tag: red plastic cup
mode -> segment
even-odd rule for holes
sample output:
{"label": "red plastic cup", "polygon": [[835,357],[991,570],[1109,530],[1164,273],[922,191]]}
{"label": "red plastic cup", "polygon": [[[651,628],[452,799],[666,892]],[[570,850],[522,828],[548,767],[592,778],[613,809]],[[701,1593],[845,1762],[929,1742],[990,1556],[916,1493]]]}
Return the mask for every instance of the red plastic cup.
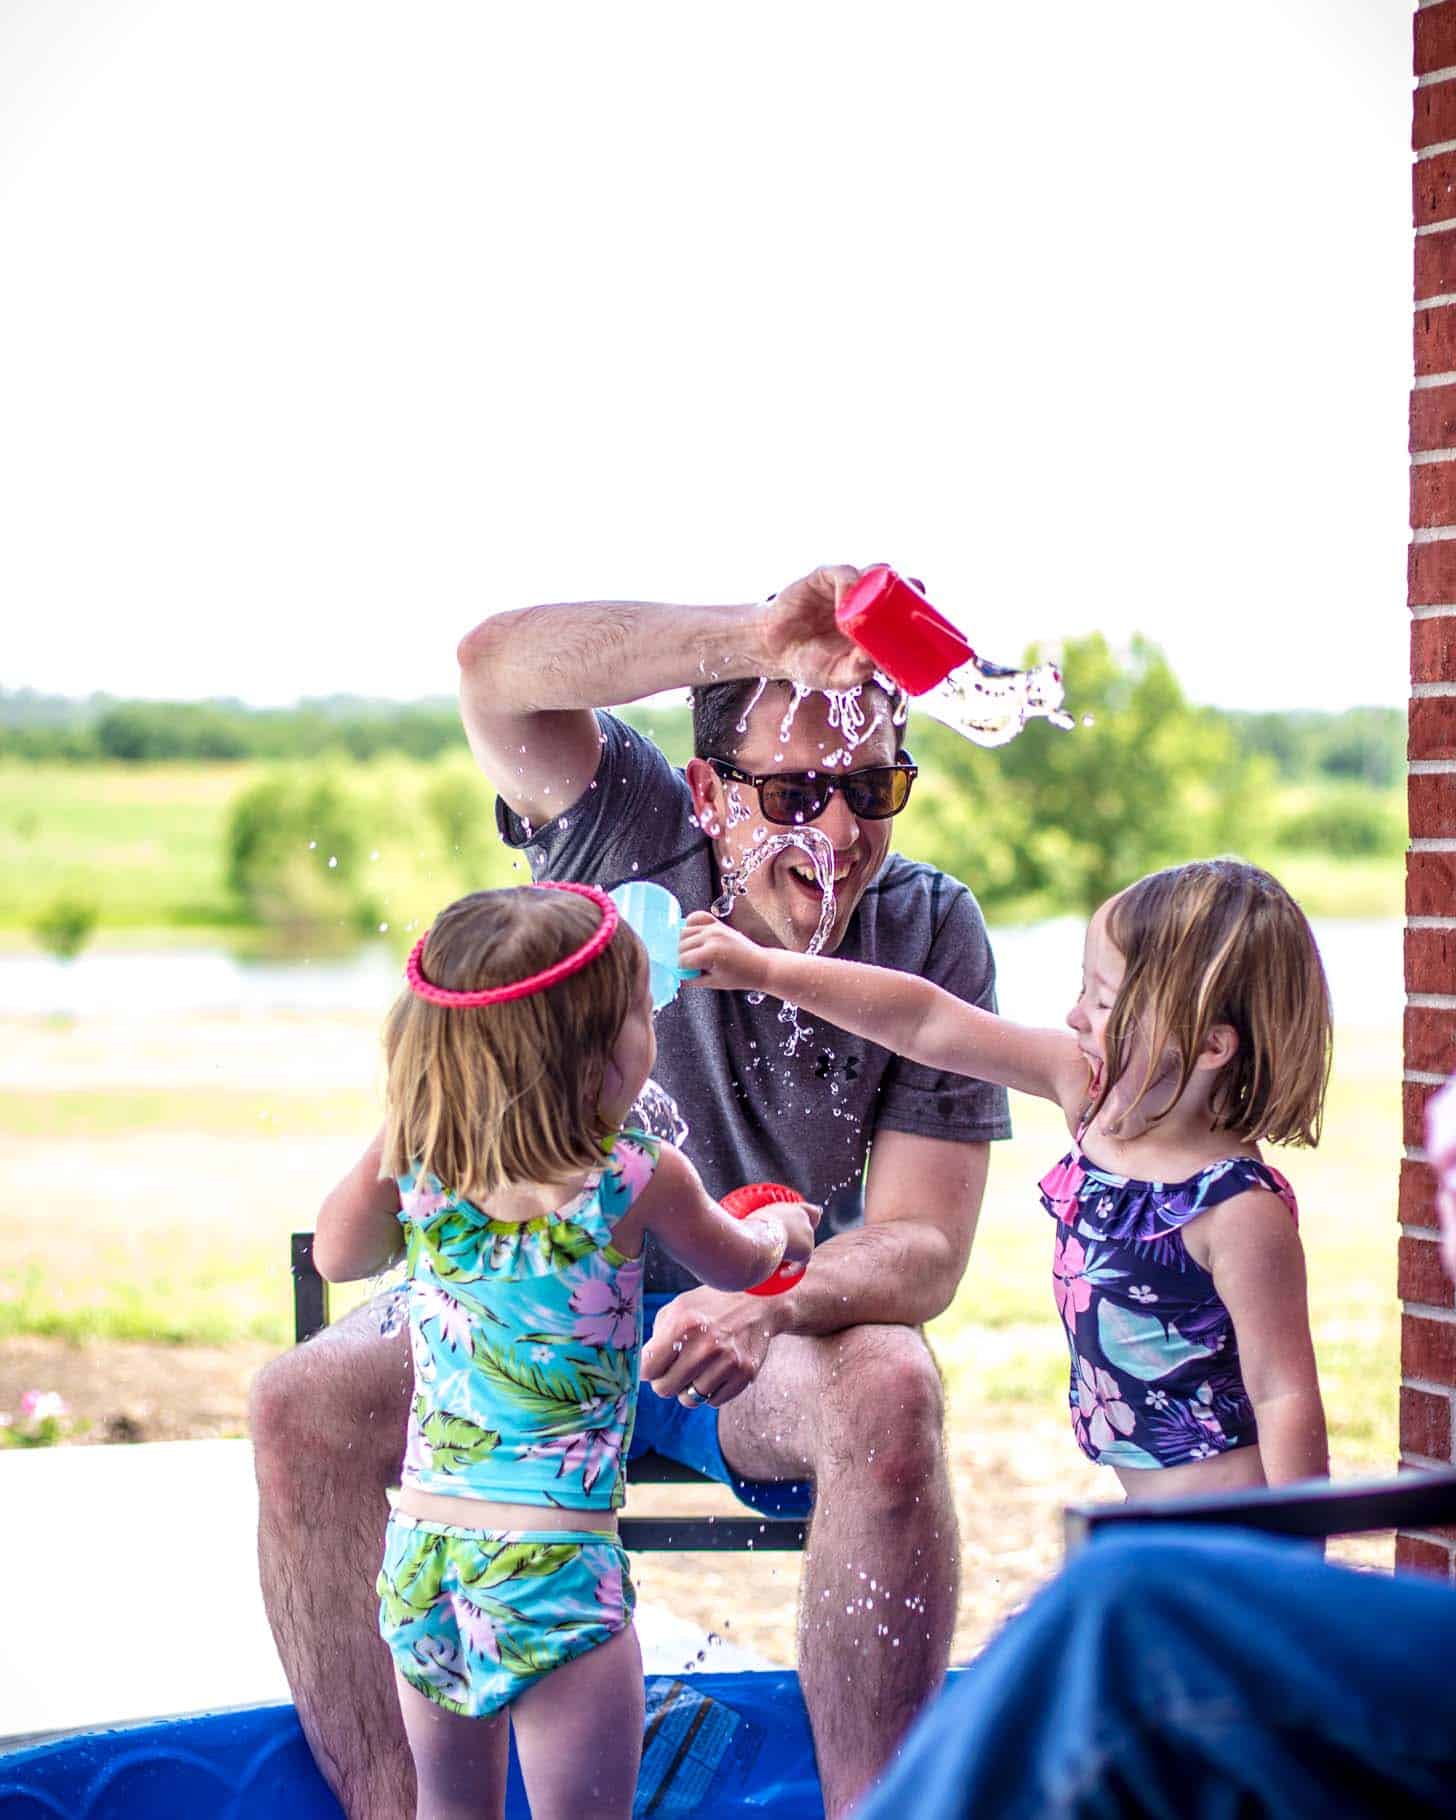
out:
{"label": "red plastic cup", "polygon": [[868,569],[841,599],[835,615],[839,629],[873,657],[878,667],[912,695],[923,694],[976,655],[960,631],[931,605],[918,589],[883,563]]}
{"label": "red plastic cup", "polygon": [[[803,1197],[793,1189],[777,1183],[761,1182],[742,1186],[722,1197],[720,1204],[734,1217],[741,1220],[768,1205],[800,1202]],[[766,1279],[750,1288],[747,1293],[760,1296],[777,1295],[791,1289],[803,1278],[803,1268],[780,1266]]]}

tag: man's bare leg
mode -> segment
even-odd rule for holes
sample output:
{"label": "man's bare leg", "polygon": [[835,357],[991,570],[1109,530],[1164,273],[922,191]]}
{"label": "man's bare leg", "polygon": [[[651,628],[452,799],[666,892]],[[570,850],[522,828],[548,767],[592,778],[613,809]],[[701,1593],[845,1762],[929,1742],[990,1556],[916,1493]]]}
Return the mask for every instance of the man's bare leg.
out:
{"label": "man's bare leg", "polygon": [[958,1538],[943,1447],[943,1407],[938,1373],[922,1337],[910,1328],[872,1325],[813,1340],[786,1334],[775,1341],[756,1383],[722,1410],[719,1439],[733,1470],[753,1479],[814,1478],[817,1502],[804,1562],[799,1622],[800,1680],[810,1717],[827,1817],[844,1815],[889,1764],[911,1722],[939,1688],[948,1662],[958,1587]]}
{"label": "man's bare leg", "polygon": [[250,1416],[259,1494],[259,1564],[265,1607],[310,1749],[350,1820],[401,1820],[415,1811],[414,1774],[399,1712],[390,1657],[377,1632],[376,1584],[388,1514],[385,1489],[399,1480],[411,1381],[407,1334],[380,1335],[377,1309],[370,1304],[264,1368],[253,1386]]}

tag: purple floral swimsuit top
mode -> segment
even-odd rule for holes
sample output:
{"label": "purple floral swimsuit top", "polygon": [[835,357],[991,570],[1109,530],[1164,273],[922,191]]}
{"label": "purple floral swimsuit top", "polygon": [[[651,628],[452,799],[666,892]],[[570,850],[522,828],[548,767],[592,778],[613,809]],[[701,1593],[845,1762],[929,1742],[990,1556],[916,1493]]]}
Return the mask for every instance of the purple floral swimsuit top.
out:
{"label": "purple floral swimsuit top", "polygon": [[591,1510],[615,1508],[625,1500],[623,1470],[635,1416],[642,1331],[642,1258],[626,1258],[612,1244],[613,1229],[655,1174],[659,1141],[634,1130],[604,1141],[605,1162],[567,1206],[520,1224],[490,1219],[468,1200],[446,1194],[432,1177],[399,1179],[406,1244],[408,1313],[414,1381],[402,1482],[430,1493]]}
{"label": "purple floral swimsuit top", "polygon": [[1242,1379],[1233,1322],[1209,1274],[1188,1252],[1181,1229],[1204,1211],[1253,1188],[1275,1191],[1297,1220],[1296,1197],[1277,1170],[1249,1158],[1224,1159],[1177,1183],[1149,1182],[1114,1174],[1091,1163],[1075,1139],[1072,1151],[1040,1181],[1042,1203],[1057,1221],[1052,1286],[1071,1352],[1070,1409],[1078,1445],[1094,1461],[1126,1468],[1171,1467],[1256,1443],[1255,1413]]}

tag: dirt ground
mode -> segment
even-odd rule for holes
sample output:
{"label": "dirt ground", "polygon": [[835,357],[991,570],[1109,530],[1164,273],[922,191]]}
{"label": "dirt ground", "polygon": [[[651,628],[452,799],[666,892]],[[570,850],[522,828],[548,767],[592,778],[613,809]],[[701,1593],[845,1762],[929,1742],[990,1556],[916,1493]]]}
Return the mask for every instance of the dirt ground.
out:
{"label": "dirt ground", "polygon": [[[1060,1513],[1067,1500],[1107,1496],[1104,1478],[1078,1458],[1057,1412],[1030,1419],[1024,1406],[1004,1413],[982,1404],[951,1409],[950,1454],[962,1553],[962,1584],[953,1656],[963,1661],[976,1653],[1003,1619],[1055,1571],[1061,1557]],[[72,1344],[24,1336],[0,1344],[0,1408],[15,1408],[23,1391],[32,1387],[59,1392],[76,1420],[87,1425],[74,1444],[110,1444],[245,1435],[248,1384],[273,1350],[261,1344],[210,1348],[121,1343]],[[793,1663],[799,1557],[740,1554],[674,1556],[638,1556],[635,1568],[641,1597],[776,1663]],[[729,1494],[651,1486],[633,1494],[631,1509],[639,1513],[710,1509],[723,1513],[739,1508]],[[1388,1536],[1337,1544],[1334,1557],[1388,1570],[1393,1550]]]}

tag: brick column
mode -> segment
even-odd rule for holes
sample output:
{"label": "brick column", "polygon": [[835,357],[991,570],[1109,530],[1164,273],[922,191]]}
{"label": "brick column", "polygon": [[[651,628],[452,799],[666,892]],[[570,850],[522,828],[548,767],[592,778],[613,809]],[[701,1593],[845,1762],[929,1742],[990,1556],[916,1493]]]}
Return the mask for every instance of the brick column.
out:
{"label": "brick column", "polygon": [[[1402,1299],[1400,1450],[1402,1464],[1416,1468],[1456,1460],[1456,1299],[1441,1266],[1435,1231],[1432,1175],[1422,1148],[1423,1107],[1433,1088],[1456,1069],[1456,0],[1420,0],[1415,17],[1414,173],[1415,269],[1414,383],[1410,409],[1412,543],[1408,554],[1411,645],[1408,768],[1410,832],[1406,887],[1404,1079],[1404,1146],[1399,1195],[1399,1293]],[[1397,1541],[1397,1565],[1456,1577],[1456,1532],[1402,1534]]]}

